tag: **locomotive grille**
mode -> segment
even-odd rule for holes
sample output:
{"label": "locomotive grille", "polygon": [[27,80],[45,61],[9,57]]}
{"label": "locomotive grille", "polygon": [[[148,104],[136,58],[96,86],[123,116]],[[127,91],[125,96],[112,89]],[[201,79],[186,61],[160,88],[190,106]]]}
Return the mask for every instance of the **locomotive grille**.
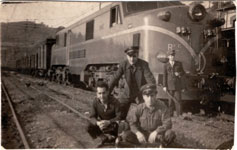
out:
{"label": "locomotive grille", "polygon": [[70,57],[69,55],[70,59],[82,58],[85,58],[86,56],[86,51],[84,48],[83,50],[79,50],[70,52]]}

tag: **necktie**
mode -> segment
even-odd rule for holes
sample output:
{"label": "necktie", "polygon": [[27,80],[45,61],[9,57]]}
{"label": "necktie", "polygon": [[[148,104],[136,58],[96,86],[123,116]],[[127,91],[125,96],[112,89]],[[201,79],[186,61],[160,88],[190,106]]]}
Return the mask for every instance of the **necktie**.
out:
{"label": "necktie", "polygon": [[131,65],[131,72],[134,74],[136,70],[136,69],[135,65]]}

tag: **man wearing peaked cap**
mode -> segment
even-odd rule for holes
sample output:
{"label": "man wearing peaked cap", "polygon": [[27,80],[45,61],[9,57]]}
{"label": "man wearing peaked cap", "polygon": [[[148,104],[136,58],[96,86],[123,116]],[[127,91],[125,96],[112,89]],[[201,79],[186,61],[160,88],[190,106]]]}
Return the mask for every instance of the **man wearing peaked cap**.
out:
{"label": "man wearing peaked cap", "polygon": [[157,93],[156,85],[154,84],[145,84],[147,85],[143,85],[140,90],[144,96],[145,93],[145,95],[149,95],[155,93],[153,94]]}
{"label": "man wearing peaked cap", "polygon": [[131,47],[130,47],[124,50],[125,53],[130,56],[135,54],[138,53],[138,47],[133,46]]}
{"label": "man wearing peaked cap", "polygon": [[120,94],[118,98],[121,104],[121,111],[123,112],[122,117],[122,119],[125,119],[131,103],[139,103],[143,102],[142,96],[139,90],[141,86],[145,85],[147,83],[154,83],[156,82],[154,77],[150,70],[149,66],[147,62],[139,58],[138,59],[138,54],[139,48],[134,46],[133,46],[124,50],[127,59],[121,62],[117,71],[113,77],[109,85],[111,93],[115,86],[119,81],[124,76],[123,82],[124,80],[124,89]]}
{"label": "man wearing peaked cap", "polygon": [[127,115],[127,120],[129,123],[131,131],[136,135],[138,141],[142,144],[149,143],[153,144],[157,144],[157,146],[166,146],[172,142],[174,142],[173,141],[175,137],[175,133],[171,130],[172,124],[169,113],[168,109],[164,103],[156,98],[157,91],[156,86],[155,84],[145,84],[140,88],[144,101],[144,103],[139,104],[136,108],[135,106],[133,113],[129,113],[128,117]]}
{"label": "man wearing peaked cap", "polygon": [[166,92],[168,91],[171,95],[171,96],[175,97],[177,101],[174,102],[170,97],[169,99],[169,107],[171,116],[173,116],[173,113],[175,109],[178,116],[181,115],[182,115],[182,111],[181,94],[181,90],[183,90],[185,88],[183,82],[182,84],[182,79],[185,74],[182,63],[178,61],[175,60],[175,54],[176,54],[175,50],[171,49],[173,50],[168,50],[167,54],[169,59],[169,60],[164,66],[164,70],[163,68],[164,74],[163,78],[164,76],[163,82],[164,80],[163,86],[164,86],[163,90]]}
{"label": "man wearing peaked cap", "polygon": [[169,49],[171,50],[168,50],[167,54],[168,56],[173,55],[174,57],[175,53],[175,50],[173,49]]}

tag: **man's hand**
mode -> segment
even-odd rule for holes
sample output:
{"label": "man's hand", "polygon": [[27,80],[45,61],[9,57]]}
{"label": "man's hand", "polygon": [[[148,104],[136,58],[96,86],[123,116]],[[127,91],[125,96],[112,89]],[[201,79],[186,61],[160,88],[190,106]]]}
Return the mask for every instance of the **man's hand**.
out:
{"label": "man's hand", "polygon": [[105,129],[110,123],[110,121],[108,120],[100,120],[102,121],[97,121],[97,124],[101,130]]}
{"label": "man's hand", "polygon": [[140,132],[138,132],[140,131],[136,132],[136,136],[137,136],[139,142],[142,143],[146,143],[147,142],[144,135]]}
{"label": "man's hand", "polygon": [[158,131],[154,131],[149,135],[148,142],[151,143],[155,143],[156,138],[158,133],[156,132]]}
{"label": "man's hand", "polygon": [[163,87],[163,89],[166,93],[167,91],[167,87]]}
{"label": "man's hand", "polygon": [[175,76],[180,77],[180,73],[179,72],[175,72]]}

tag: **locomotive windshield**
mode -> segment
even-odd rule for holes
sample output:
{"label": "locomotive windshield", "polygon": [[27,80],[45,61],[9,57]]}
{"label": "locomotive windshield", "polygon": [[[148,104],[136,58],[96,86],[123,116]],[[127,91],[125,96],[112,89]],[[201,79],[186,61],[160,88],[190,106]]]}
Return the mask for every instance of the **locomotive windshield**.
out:
{"label": "locomotive windshield", "polygon": [[140,12],[144,11],[149,10],[160,8],[171,6],[178,5],[184,5],[180,2],[174,1],[170,1],[164,2],[166,1],[155,2],[156,1],[152,2],[124,2],[123,5],[124,14],[125,16]]}

